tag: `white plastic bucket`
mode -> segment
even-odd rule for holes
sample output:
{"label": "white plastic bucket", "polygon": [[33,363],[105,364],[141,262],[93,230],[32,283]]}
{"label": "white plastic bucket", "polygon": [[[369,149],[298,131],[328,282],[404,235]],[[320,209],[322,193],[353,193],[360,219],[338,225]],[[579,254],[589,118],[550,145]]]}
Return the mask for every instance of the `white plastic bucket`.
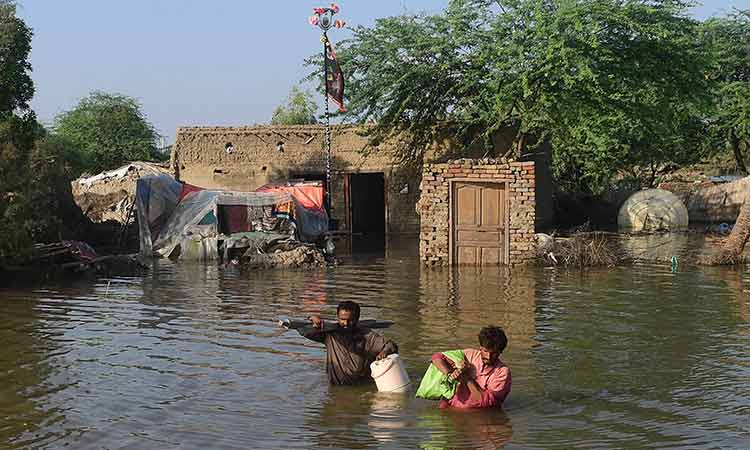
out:
{"label": "white plastic bucket", "polygon": [[372,377],[375,381],[379,392],[391,392],[398,393],[405,392],[411,383],[403,363],[398,354],[392,354],[381,360],[373,362],[370,367]]}

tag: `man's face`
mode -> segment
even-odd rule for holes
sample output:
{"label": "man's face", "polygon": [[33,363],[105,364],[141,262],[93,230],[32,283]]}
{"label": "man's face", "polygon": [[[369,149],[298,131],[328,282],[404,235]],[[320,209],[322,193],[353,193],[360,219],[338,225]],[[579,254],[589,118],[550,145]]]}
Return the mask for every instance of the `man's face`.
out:
{"label": "man's face", "polygon": [[344,310],[340,310],[337,315],[338,319],[339,326],[344,329],[351,331],[355,328],[357,324],[357,320],[354,316],[353,311]]}
{"label": "man's face", "polygon": [[490,365],[494,364],[498,360],[500,353],[486,348],[481,345],[479,348],[482,360],[485,365]]}

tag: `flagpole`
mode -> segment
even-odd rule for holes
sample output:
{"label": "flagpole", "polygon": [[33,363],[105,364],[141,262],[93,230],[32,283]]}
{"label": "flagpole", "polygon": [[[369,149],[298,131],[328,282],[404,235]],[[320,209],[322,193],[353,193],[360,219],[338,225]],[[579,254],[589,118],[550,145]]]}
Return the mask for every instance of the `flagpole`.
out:
{"label": "flagpole", "polygon": [[[332,188],[331,175],[331,136],[329,102],[329,61],[328,57],[330,44],[327,36],[327,32],[331,27],[342,28],[346,25],[343,20],[333,20],[333,16],[339,12],[340,8],[335,4],[331,4],[330,7],[313,8],[314,15],[309,18],[309,23],[314,26],[318,26],[323,32],[322,36],[323,46],[324,83],[325,89],[324,103],[325,113],[325,134],[326,168],[325,205],[329,218],[329,232],[331,229],[331,217],[332,197],[331,192]],[[336,72],[334,75],[341,87],[334,91],[334,94],[339,91],[338,98],[333,100],[339,104],[339,110],[344,111],[343,104],[343,79],[337,64]]]}
{"label": "flagpole", "polygon": [[328,42],[327,33],[324,29],[323,34],[323,54],[325,97],[324,95],[325,119],[325,136],[326,158],[326,209],[329,216],[329,229],[330,231],[331,199],[331,132],[330,127],[328,79]]}

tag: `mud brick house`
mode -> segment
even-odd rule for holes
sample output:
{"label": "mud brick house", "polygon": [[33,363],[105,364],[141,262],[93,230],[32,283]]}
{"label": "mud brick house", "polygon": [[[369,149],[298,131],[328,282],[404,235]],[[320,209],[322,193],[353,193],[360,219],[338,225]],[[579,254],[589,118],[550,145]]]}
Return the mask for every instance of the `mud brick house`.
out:
{"label": "mud brick house", "polygon": [[[319,180],[325,183],[324,126],[249,126],[245,127],[201,127],[179,128],[172,152],[172,165],[176,177],[182,181],[203,187],[246,191],[255,189],[270,182],[290,179]],[[357,126],[333,126],[332,135],[332,204],[330,214],[338,229],[358,233],[417,233],[419,228],[419,220],[414,207],[418,198],[419,172],[405,170],[394,163],[390,149],[379,149],[365,156],[361,152],[367,140],[359,134]]]}
{"label": "mud brick house", "polygon": [[[236,190],[253,190],[269,182],[292,179],[317,180],[325,182],[324,126],[278,126],[260,125],[241,127],[184,127],[178,129],[171,164],[176,177],[182,181],[203,187]],[[420,184],[423,173],[422,168],[410,168],[399,165],[394,156],[395,146],[386,144],[368,153],[363,153],[367,143],[360,126],[349,125],[332,126],[332,205],[330,215],[339,230],[355,233],[420,233],[420,218],[416,206],[420,196]],[[536,166],[536,170],[526,171],[536,177],[529,188],[534,191],[532,224],[540,225],[551,219],[552,203],[552,186],[549,164],[550,147],[542,145],[526,167]],[[442,143],[427,152],[427,161],[447,161],[452,151],[450,143]],[[498,153],[511,144],[513,134],[506,132],[495,140]],[[480,153],[469,156],[481,157]]]}

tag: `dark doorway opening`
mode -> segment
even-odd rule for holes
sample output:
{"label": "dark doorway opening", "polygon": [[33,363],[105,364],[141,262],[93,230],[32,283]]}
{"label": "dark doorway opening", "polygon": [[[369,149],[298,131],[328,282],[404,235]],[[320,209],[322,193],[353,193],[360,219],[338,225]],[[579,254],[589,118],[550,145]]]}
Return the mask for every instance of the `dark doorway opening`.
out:
{"label": "dark doorway opening", "polygon": [[385,182],[383,173],[362,173],[360,174],[350,174],[349,187],[349,192],[351,229],[353,233],[372,234],[385,234]]}

